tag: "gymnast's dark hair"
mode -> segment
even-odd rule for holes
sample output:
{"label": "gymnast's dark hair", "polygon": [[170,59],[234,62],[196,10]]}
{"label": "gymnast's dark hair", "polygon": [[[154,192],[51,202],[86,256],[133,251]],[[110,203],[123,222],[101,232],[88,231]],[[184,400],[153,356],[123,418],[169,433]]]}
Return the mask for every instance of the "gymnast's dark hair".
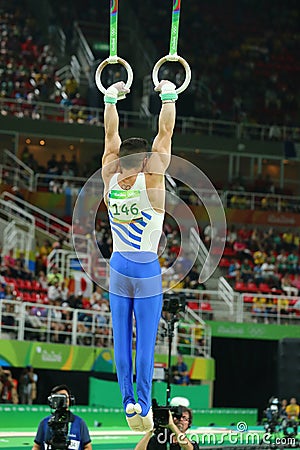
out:
{"label": "gymnast's dark hair", "polygon": [[127,169],[137,167],[139,167],[147,156],[148,148],[149,145],[146,139],[134,137],[133,138],[129,138],[123,141],[120,146],[119,154],[120,162],[122,167]]}

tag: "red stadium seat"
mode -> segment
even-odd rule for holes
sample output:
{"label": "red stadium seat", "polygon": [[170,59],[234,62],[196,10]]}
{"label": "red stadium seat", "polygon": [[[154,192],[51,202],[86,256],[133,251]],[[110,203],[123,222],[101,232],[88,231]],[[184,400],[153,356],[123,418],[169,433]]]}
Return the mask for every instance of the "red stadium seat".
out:
{"label": "red stadium seat", "polygon": [[254,293],[258,292],[258,289],[257,285],[253,282],[248,282],[247,287],[247,291],[250,292],[254,292]]}
{"label": "red stadium seat", "polygon": [[235,284],[234,289],[237,291],[243,292],[247,292],[247,285],[242,281],[237,281]]}
{"label": "red stadium seat", "polygon": [[272,291],[270,287],[267,283],[266,283],[263,282],[259,284],[259,291],[263,293],[272,293]]}
{"label": "red stadium seat", "polygon": [[219,266],[222,267],[228,268],[229,267],[231,263],[229,259],[222,257],[220,262]]}
{"label": "red stadium seat", "polygon": [[193,310],[199,310],[199,303],[197,302],[188,302],[188,307]]}

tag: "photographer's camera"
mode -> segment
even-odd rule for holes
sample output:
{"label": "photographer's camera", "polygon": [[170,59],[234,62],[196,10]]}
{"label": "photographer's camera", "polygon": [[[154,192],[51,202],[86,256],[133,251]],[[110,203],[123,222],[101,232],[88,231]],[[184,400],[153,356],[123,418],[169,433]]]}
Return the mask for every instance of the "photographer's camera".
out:
{"label": "photographer's camera", "polygon": [[48,402],[50,407],[55,410],[50,419],[48,424],[52,431],[52,437],[47,441],[48,449],[55,450],[67,450],[71,441],[68,438],[69,411],[68,410],[68,399],[67,395],[63,394],[53,394],[48,397]]}

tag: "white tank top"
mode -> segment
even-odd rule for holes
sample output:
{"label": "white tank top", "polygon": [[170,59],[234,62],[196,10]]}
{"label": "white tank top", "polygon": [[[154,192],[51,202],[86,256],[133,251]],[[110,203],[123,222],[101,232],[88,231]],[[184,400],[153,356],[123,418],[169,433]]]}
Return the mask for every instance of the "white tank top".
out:
{"label": "white tank top", "polygon": [[158,213],[152,207],[147,194],[145,177],[145,173],[139,173],[134,184],[129,190],[125,190],[120,187],[118,183],[118,172],[110,179],[108,194],[108,211],[113,240],[113,252],[138,251],[148,251],[157,253],[159,242],[162,232],[164,217],[164,213]]}

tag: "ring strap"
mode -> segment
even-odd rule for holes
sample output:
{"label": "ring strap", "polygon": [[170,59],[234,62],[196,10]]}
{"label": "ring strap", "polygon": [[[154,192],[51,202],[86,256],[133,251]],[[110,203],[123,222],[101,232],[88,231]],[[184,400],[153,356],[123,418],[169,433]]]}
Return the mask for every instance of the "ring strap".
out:
{"label": "ring strap", "polygon": [[179,24],[180,14],[181,0],[173,0],[173,4],[172,21],[171,26],[170,45],[170,49],[169,54],[172,55],[177,55],[178,38],[179,32]]}
{"label": "ring strap", "polygon": [[117,51],[118,33],[117,29],[118,23],[118,0],[110,0],[110,59],[118,58],[117,57]]}

